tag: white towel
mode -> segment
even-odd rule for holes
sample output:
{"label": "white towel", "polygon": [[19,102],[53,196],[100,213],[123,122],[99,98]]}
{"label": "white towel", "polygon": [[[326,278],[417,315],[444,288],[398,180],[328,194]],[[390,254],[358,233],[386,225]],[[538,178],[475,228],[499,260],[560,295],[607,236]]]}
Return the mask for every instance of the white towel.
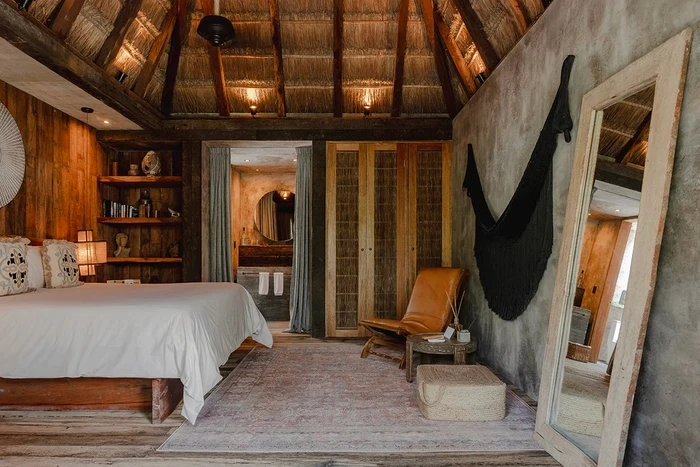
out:
{"label": "white towel", "polygon": [[279,296],[283,295],[284,285],[284,273],[280,272],[275,272],[274,275],[274,295]]}
{"label": "white towel", "polygon": [[259,295],[267,295],[269,290],[269,272],[260,272],[259,275]]}

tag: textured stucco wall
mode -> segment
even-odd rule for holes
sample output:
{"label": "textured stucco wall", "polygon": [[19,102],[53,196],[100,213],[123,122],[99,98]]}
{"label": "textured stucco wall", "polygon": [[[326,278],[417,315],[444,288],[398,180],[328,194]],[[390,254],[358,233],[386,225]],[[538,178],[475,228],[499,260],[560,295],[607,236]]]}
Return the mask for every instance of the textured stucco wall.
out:
{"label": "textured stucco wall", "polygon": [[481,357],[536,399],[538,392],[556,269],[575,144],[565,144],[562,137],[554,162],[554,248],[538,291],[525,313],[514,322],[504,322],[488,309],[479,280],[473,254],[474,218],[467,195],[460,190],[466,164],[466,143],[473,142],[484,189],[494,214],[501,214],[520,179],[556,91],[562,61],[568,53],[576,55],[570,86],[571,116],[578,122],[581,99],[586,92],[686,27],[694,29],[665,234],[660,257],[657,284],[649,324],[626,456],[626,465],[696,465],[700,456],[700,399],[696,394],[700,385],[700,220],[700,4],[694,0],[556,0],[455,119],[453,129],[454,263],[472,270],[466,321],[477,318],[473,331],[479,339]]}

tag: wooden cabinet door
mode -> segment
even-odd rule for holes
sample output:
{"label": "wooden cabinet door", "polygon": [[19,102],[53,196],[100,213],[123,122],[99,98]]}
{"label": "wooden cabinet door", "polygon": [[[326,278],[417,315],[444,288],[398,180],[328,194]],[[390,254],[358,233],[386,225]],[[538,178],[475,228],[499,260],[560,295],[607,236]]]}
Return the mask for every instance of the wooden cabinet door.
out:
{"label": "wooden cabinet door", "polygon": [[367,222],[366,213],[367,190],[366,169],[367,162],[366,145],[354,144],[328,144],[327,152],[326,223],[326,332],[327,336],[347,337],[360,335],[359,321],[367,316],[367,293],[360,283],[367,277],[368,265],[364,254],[367,248],[365,235]]}
{"label": "wooden cabinet door", "polygon": [[407,304],[418,270],[427,267],[451,266],[451,219],[452,215],[451,192],[451,143],[420,143],[408,145],[408,227]]}

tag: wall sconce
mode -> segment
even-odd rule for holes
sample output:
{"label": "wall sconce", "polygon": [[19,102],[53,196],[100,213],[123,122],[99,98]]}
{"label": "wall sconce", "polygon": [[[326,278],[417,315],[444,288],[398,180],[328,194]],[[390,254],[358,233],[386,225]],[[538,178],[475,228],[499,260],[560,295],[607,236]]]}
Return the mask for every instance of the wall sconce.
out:
{"label": "wall sconce", "polygon": [[124,82],[128,75],[122,71],[118,70],[114,76],[116,80],[120,82],[120,83],[124,83]]}
{"label": "wall sconce", "polygon": [[78,232],[78,239],[77,244],[79,270],[80,276],[92,276],[96,275],[96,270],[95,266],[99,264],[103,264],[107,262],[107,243],[103,241],[93,241],[93,230],[82,230]]}
{"label": "wall sconce", "polygon": [[363,107],[363,113],[364,117],[369,117],[371,113],[371,109],[370,104],[366,103],[365,103]]}
{"label": "wall sconce", "polygon": [[483,84],[485,82],[486,78],[486,76],[484,72],[480,72],[480,73],[476,75],[475,79],[479,84]]}
{"label": "wall sconce", "polygon": [[257,114],[257,106],[255,105],[250,105],[250,107],[249,107],[251,115],[254,116]]}
{"label": "wall sconce", "polygon": [[283,200],[287,200],[292,192],[286,190],[282,190],[278,192]]}

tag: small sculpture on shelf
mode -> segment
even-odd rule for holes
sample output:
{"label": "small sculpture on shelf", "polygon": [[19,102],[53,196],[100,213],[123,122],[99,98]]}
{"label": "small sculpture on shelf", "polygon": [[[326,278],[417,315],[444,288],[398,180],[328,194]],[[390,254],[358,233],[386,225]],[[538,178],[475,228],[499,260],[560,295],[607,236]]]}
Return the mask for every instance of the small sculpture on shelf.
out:
{"label": "small sculpture on shelf", "polygon": [[168,207],[168,211],[169,211],[171,217],[176,218],[177,218],[181,217],[181,213],[178,212]]}
{"label": "small sculpture on shelf", "polygon": [[129,238],[126,233],[120,232],[115,236],[115,240],[117,248],[114,252],[114,256],[120,258],[125,258],[130,256],[130,252],[131,248],[126,248],[127,243],[128,245]]}
{"label": "small sculpture on shelf", "polygon": [[141,164],[141,168],[146,175],[147,176],[155,176],[160,175],[161,171],[161,161],[159,155],[154,151],[149,151],[144,157]]}
{"label": "small sculpture on shelf", "polygon": [[180,244],[179,242],[175,242],[168,247],[168,253],[171,258],[179,258],[180,256]]}
{"label": "small sculpture on shelf", "polygon": [[130,168],[128,172],[127,172],[129,176],[136,176],[140,175],[139,167],[138,164],[130,164]]}

